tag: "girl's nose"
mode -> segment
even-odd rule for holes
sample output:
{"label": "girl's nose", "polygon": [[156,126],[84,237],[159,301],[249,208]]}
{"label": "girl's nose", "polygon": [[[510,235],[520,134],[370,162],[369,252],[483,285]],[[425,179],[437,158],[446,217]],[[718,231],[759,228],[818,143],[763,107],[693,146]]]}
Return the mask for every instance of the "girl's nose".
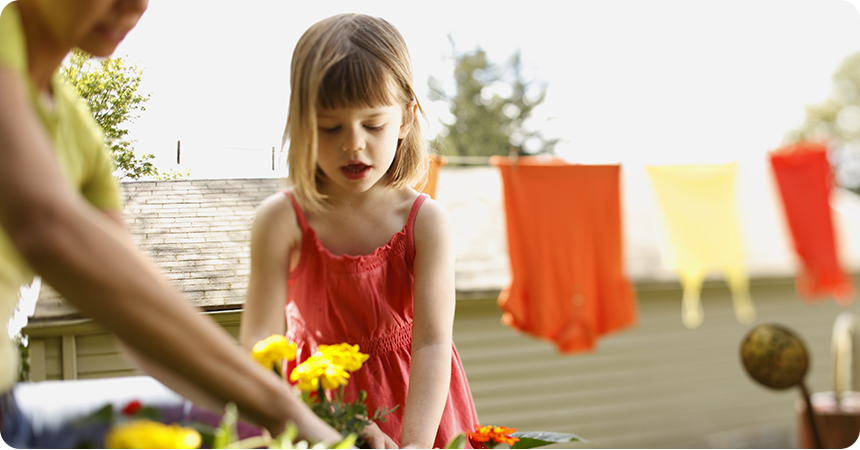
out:
{"label": "girl's nose", "polygon": [[342,148],[343,151],[354,152],[363,150],[365,146],[364,138],[356,131],[352,131],[347,134],[344,140]]}

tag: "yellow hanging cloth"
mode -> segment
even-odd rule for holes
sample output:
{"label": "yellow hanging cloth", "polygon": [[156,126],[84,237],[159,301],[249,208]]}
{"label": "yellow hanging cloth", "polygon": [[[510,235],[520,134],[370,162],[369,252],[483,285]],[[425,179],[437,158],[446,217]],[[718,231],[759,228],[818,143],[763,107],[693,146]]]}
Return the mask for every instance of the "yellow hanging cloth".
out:
{"label": "yellow hanging cloth", "polygon": [[670,246],[667,260],[679,276],[683,288],[682,319],[685,326],[696,329],[703,321],[703,311],[700,300],[701,287],[708,272],[721,271],[732,293],[735,314],[740,323],[749,324],[755,320],[755,312],[749,293],[748,280],[743,267],[743,254],[737,212],[735,183],[737,163],[724,164],[652,166],[647,168],[660,204],[668,233]]}

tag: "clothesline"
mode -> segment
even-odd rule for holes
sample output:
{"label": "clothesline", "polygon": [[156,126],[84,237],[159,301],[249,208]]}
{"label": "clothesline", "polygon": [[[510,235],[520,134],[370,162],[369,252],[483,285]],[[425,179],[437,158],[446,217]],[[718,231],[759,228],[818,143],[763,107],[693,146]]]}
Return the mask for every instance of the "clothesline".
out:
{"label": "clothesline", "polygon": [[[582,207],[601,195],[601,203],[615,205],[620,194],[615,177],[614,198],[610,203],[596,186],[582,188],[584,175],[614,167],[617,174],[622,164],[573,164],[553,157],[520,157],[513,159],[497,157],[487,161],[500,168],[503,181],[513,284],[499,297],[508,325],[528,331],[523,317],[534,317],[556,301],[561,305],[571,304],[572,292],[582,289],[582,273],[596,270],[600,264],[582,242],[601,242],[603,256],[607,253],[606,242],[593,235],[580,240],[580,244],[564,247],[554,242],[523,245],[516,242],[517,226],[527,230],[553,223],[556,231],[542,229],[537,235],[558,237],[572,234],[578,223],[565,217],[565,211],[580,207],[579,222],[589,214]],[[664,254],[664,259],[673,259],[675,270],[684,287],[683,316],[686,326],[694,328],[701,323],[700,287],[706,272],[716,270],[724,275],[732,291],[738,320],[749,324],[756,316],[749,292],[738,228],[736,163],[665,166],[646,166],[671,242],[671,255]],[[832,180],[824,146],[805,144],[770,152],[768,161],[777,178],[788,176],[790,186],[801,187],[793,191],[778,184],[783,211],[794,246],[803,267],[797,275],[797,289],[802,299],[811,300],[830,295],[844,305],[853,300],[854,289],[838,262],[828,201]],[[521,294],[531,289],[528,285],[547,285],[547,280],[522,284],[523,276],[516,267],[528,267],[546,274],[561,272],[558,293]],[[534,327],[531,332],[556,341],[562,351],[590,348],[598,332],[576,343],[566,342],[559,330],[571,325],[555,324],[554,338],[547,336],[547,326]],[[529,188],[531,193],[525,203],[541,206],[524,214],[513,213],[509,197]],[[508,311],[505,306],[513,291],[520,291],[519,296],[531,297],[538,309],[525,314],[521,305]],[[559,250],[555,255],[532,255],[521,261],[523,250],[513,250],[536,245]],[[543,173],[526,184],[521,180],[514,190],[510,174],[525,178],[536,169]],[[537,186],[546,181],[552,171],[567,171],[565,176],[552,175],[561,185],[551,188]],[[559,270],[559,264],[566,258],[580,258],[578,268]],[[789,161],[801,170],[797,173],[786,175],[778,161]],[[548,313],[561,320],[574,320],[569,312],[561,315],[557,307]],[[511,225],[522,216],[530,217],[540,223]],[[584,300],[602,302],[615,301],[604,294],[593,294],[597,298]],[[815,160],[814,168],[808,164],[794,164],[805,158]],[[803,213],[791,214],[792,207],[802,211],[817,210],[815,214]],[[571,291],[572,279],[580,279],[579,287]],[[622,236],[619,230],[612,235],[622,245]],[[547,198],[557,201],[551,205],[540,203]],[[593,272],[584,278],[604,276]],[[619,272],[616,276],[626,281],[625,274]],[[634,321],[628,315],[626,326]],[[816,184],[816,189],[803,187]]]}

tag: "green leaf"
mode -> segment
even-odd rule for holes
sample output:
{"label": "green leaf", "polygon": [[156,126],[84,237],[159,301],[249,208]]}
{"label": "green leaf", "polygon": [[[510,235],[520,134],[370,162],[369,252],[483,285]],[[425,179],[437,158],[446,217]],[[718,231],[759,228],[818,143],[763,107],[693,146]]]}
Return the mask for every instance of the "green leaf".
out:
{"label": "green leaf", "polygon": [[225,413],[222,418],[221,422],[215,432],[213,443],[213,448],[218,449],[225,449],[232,443],[238,440],[237,426],[238,418],[238,411],[236,405],[232,402],[228,402],[225,408]]}
{"label": "green leaf", "polygon": [[569,433],[562,433],[542,431],[535,431],[531,432],[515,432],[509,435],[521,439],[510,448],[517,449],[525,449],[539,447],[555,443],[571,442],[575,441],[584,442],[589,442],[575,434]]}
{"label": "green leaf", "polygon": [[89,415],[79,420],[77,423],[82,424],[112,424],[114,420],[114,413],[112,404],[108,404],[103,407]]}
{"label": "green leaf", "polygon": [[347,449],[352,448],[356,441],[358,436],[354,433],[352,433],[330,448],[335,449]]}
{"label": "green leaf", "polygon": [[270,449],[289,449],[294,448],[294,444],[298,431],[294,422],[288,422],[284,431],[271,442],[269,446]]}
{"label": "green leaf", "polygon": [[400,405],[399,404],[392,407],[394,408],[388,409],[381,406],[377,408],[373,417],[371,417],[371,420],[375,420],[383,423],[387,421],[386,416],[391,413],[398,409]]}
{"label": "green leaf", "polygon": [[201,448],[215,448],[214,445],[215,436],[216,432],[215,428],[207,424],[199,422],[193,422],[184,426],[186,426],[194,429],[200,433],[202,440]]}
{"label": "green leaf", "polygon": [[460,433],[451,440],[444,448],[447,449],[464,449],[466,444],[466,433]]}
{"label": "green leaf", "polygon": [[135,418],[140,419],[148,419],[157,422],[161,422],[161,414],[160,410],[154,407],[150,406],[146,406],[137,411],[134,415]]}

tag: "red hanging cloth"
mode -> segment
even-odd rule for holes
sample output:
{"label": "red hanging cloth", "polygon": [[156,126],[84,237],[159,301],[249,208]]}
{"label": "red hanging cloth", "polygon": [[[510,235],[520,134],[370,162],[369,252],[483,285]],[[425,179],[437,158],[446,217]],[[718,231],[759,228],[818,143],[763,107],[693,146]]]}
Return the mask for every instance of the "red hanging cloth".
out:
{"label": "red hanging cloth", "polygon": [[513,161],[507,158],[493,157],[491,163],[499,168],[502,176],[509,251],[512,273],[512,284],[501,293],[497,303],[504,312],[502,320],[508,326],[555,343],[559,351],[565,353],[593,350],[597,337],[634,324],[637,316],[634,293],[624,273],[619,183],[620,165],[569,165],[557,159],[521,157]]}
{"label": "red hanging cloth", "polygon": [[801,297],[810,301],[830,294],[839,304],[850,304],[854,299],[855,289],[838,262],[836,242],[829,199],[833,185],[833,177],[824,145],[804,142],[776,149],[768,155],[782,200],[786,218],[796,252],[802,261],[802,268],[796,279],[796,288]]}

